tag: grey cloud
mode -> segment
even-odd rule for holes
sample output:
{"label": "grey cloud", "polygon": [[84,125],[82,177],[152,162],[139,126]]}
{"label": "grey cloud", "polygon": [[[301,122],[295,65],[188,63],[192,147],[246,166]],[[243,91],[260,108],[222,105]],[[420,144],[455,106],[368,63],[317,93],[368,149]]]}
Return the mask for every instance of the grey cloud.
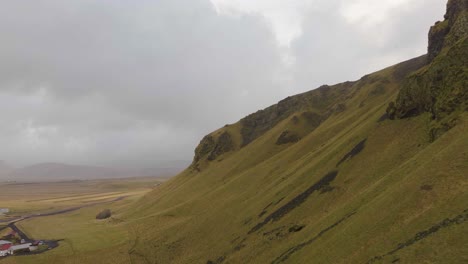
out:
{"label": "grey cloud", "polygon": [[[26,141],[18,136],[3,141],[2,159],[23,159],[30,162],[40,159],[59,159],[78,162],[98,162],[115,159],[138,159],[152,155],[155,159],[189,159],[195,146],[204,134],[228,122],[233,122],[261,106],[266,106],[285,95],[271,76],[281,74],[281,59],[273,36],[261,18],[250,16],[235,18],[218,16],[209,1],[111,1],[14,1],[0,4],[0,40],[2,44],[0,51],[0,88],[4,94],[14,95],[18,102],[0,107],[4,110],[13,108],[15,113],[2,111],[2,119],[19,124],[28,124],[36,129],[55,128],[55,135],[36,135],[44,140],[43,145],[18,150],[17,146]],[[81,144],[82,152],[65,147],[70,140],[75,140],[76,148]],[[25,97],[35,97],[38,102],[30,104]],[[243,90],[248,92],[250,96],[242,96]]]}
{"label": "grey cloud", "polygon": [[410,8],[395,9],[391,10],[386,14],[388,18],[384,23],[372,25],[365,27],[359,23],[355,24],[347,22],[345,18],[337,12],[345,1],[326,1],[318,8],[311,9],[303,26],[304,31],[302,37],[293,42],[292,49],[296,62],[293,72],[295,86],[299,91],[312,89],[323,84],[332,84],[349,80],[355,80],[366,74],[379,70],[396,63],[424,54],[427,43],[427,33],[431,25],[437,20],[442,18],[445,5],[444,1],[436,0],[423,1],[415,0],[411,2]]}
{"label": "grey cloud", "polygon": [[276,102],[291,93],[315,88],[322,83],[334,83],[356,78],[369,70],[369,65],[377,68],[410,56],[415,56],[435,15],[443,13],[440,1],[432,0],[404,12],[394,10],[394,21],[388,25],[388,31],[379,35],[388,41],[380,46],[368,38],[374,35],[361,33],[335,11],[341,1],[322,1],[323,11],[311,10],[303,25],[304,35],[292,43],[291,52],[297,62],[288,68],[283,62],[284,47],[279,47],[268,23],[260,15],[246,15],[235,17],[218,15],[209,0],[107,1],[82,0],[76,1],[48,0],[35,1],[17,0],[0,2],[0,117],[4,125],[0,127],[0,159],[18,163],[30,163],[52,161],[97,165],[127,162],[129,165],[148,166],[159,160],[191,159],[193,150],[202,136],[227,123],[234,122],[247,114]]}

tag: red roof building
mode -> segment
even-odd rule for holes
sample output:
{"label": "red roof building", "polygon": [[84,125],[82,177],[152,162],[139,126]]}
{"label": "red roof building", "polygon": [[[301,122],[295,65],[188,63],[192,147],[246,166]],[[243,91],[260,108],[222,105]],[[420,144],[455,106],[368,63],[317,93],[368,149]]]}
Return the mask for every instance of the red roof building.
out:
{"label": "red roof building", "polygon": [[12,242],[5,240],[0,240],[0,257],[4,257],[10,254],[12,254],[12,249],[13,245]]}
{"label": "red roof building", "polygon": [[9,249],[11,248],[12,244],[11,243],[9,244],[4,244],[0,245],[0,251],[10,250]]}

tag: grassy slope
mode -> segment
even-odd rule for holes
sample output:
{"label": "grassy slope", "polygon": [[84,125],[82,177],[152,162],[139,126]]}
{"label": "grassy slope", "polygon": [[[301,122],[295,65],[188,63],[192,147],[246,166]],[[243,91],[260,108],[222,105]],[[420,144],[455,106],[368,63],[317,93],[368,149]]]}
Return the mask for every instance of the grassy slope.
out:
{"label": "grassy slope", "polygon": [[[2,263],[202,263],[224,257],[224,263],[353,263],[365,263],[374,257],[384,255],[403,243],[410,241],[419,232],[428,230],[447,218],[452,219],[468,208],[466,190],[468,167],[468,116],[463,113],[457,126],[431,144],[429,138],[430,120],[428,114],[408,119],[378,122],[390,100],[396,98],[399,82],[393,74],[396,68],[392,67],[369,76],[389,79],[381,93],[375,93],[376,86],[374,82],[362,81],[354,84],[346,101],[346,110],[332,115],[316,129],[296,143],[276,145],[276,139],[286,129],[291,129],[292,116],[282,121],[250,144],[239,150],[222,155],[218,160],[210,162],[199,172],[189,169],[144,197],[133,209],[129,202],[113,208],[126,221],[121,223],[98,223],[92,220],[98,208],[89,208],[67,215],[22,222],[21,226],[32,236],[44,238],[67,237],[60,247],[43,255],[4,259]],[[376,262],[388,263],[397,259],[402,263],[458,263],[466,261],[467,223],[459,220],[459,224],[451,224],[395,253],[384,257]],[[333,170],[338,170],[337,178],[329,184],[333,188],[327,192],[316,191],[277,221],[267,223],[258,230],[248,234],[251,229]],[[338,161],[365,138],[365,147],[361,152],[337,166]],[[288,232],[294,225],[305,226],[299,232]],[[239,124],[225,128],[239,132]]]}
{"label": "grassy slope", "polygon": [[[49,238],[66,238],[60,247],[43,255],[8,258],[1,263],[205,263],[224,259],[224,263],[365,263],[376,257],[384,256],[375,263],[389,263],[398,259],[400,263],[459,263],[467,260],[466,244],[468,197],[466,190],[468,167],[468,114],[461,113],[458,124],[434,142],[430,143],[431,122],[428,113],[409,119],[379,121],[389,102],[396,98],[401,80],[401,71],[407,67],[406,63],[372,74],[353,84],[342,101],[332,102],[332,106],[342,102],[345,106],[343,111],[334,112],[317,128],[309,133],[303,132],[309,129],[292,119],[300,117],[303,110],[294,113],[274,126],[245,147],[224,154],[203,166],[200,171],[191,168],[144,197],[136,205],[124,200],[111,207],[124,222],[97,222],[92,220],[99,208],[89,208],[65,215],[31,220],[20,224],[32,237]],[[249,232],[271,214],[288,204],[328,173],[337,170],[338,174],[328,187],[312,192],[275,221],[266,223],[254,232]],[[285,129],[297,131],[303,138],[297,143],[275,145],[277,139]],[[214,133],[231,132],[239,147],[241,125],[238,123],[221,129]],[[361,152],[337,165],[342,158],[365,138],[365,145]],[[418,240],[413,239],[417,233],[432,229],[436,231]],[[299,232],[288,232],[293,226],[304,226]],[[409,246],[387,255],[402,243]]]}
{"label": "grassy slope", "polygon": [[[376,92],[376,83],[363,80],[354,84],[346,101],[346,110],[332,115],[319,127],[297,143],[277,146],[273,143],[289,124],[289,118],[282,121],[250,144],[239,150],[225,155],[209,164],[199,172],[188,170],[146,197],[141,204],[128,216],[140,232],[135,232],[138,242],[131,256],[134,261],[145,263],[202,263],[224,259],[224,263],[269,263],[275,260],[290,263],[364,263],[375,256],[383,255],[422,231],[430,228],[446,218],[456,217],[468,209],[466,189],[468,168],[468,116],[463,114],[458,125],[433,143],[429,143],[429,116],[423,115],[409,119],[378,122],[388,102],[396,97],[400,81],[394,73],[398,68],[393,67],[371,75],[370,79],[386,79],[387,83]],[[400,258],[401,263],[427,262],[456,263],[466,259],[467,253],[462,251],[468,240],[462,234],[467,231],[466,222],[449,225],[407,247],[381,259],[384,263]],[[339,174],[331,184],[333,188],[330,192],[314,192],[303,202],[277,221],[268,223],[255,232],[248,234],[251,229],[276,210],[286,204],[334,169]],[[363,139],[367,139],[364,150],[360,153],[336,167],[339,160]],[[293,225],[305,225],[299,232],[288,232]],[[317,239],[306,245],[300,245],[320,234]]]}
{"label": "grassy slope", "polygon": [[[357,82],[327,87],[283,100],[278,104],[249,116],[238,123],[221,129],[204,139],[197,150],[193,166],[158,190],[147,195],[138,207],[126,215],[136,229],[134,240],[138,241],[130,253],[132,261],[144,263],[394,263],[462,263],[468,261],[467,243],[468,197],[467,189],[468,161],[468,117],[466,104],[466,64],[460,62],[466,61],[466,0],[450,0],[448,6],[447,21],[439,25],[451,26],[443,34],[431,31],[430,64],[421,68],[422,57],[367,76]],[[304,125],[303,111],[316,113],[322,123],[317,127]],[[381,117],[386,111],[393,118],[395,112],[403,111],[405,119],[386,120]],[[274,144],[286,133],[288,141],[298,143]],[[386,106],[398,97],[395,109]],[[448,111],[451,115],[448,124],[442,114]],[[422,68],[407,80],[406,76],[417,69]]]}
{"label": "grassy slope", "polygon": [[[424,58],[419,58],[369,75],[357,82],[334,86],[292,97],[236,123],[213,132],[210,139],[205,141],[207,147],[197,149],[198,160],[191,167],[144,197],[132,206],[128,203],[122,207],[119,216],[125,222],[97,224],[89,221],[95,212],[84,210],[69,217],[79,222],[67,230],[66,235],[78,243],[82,254],[72,254],[65,247],[36,258],[9,258],[6,263],[30,263],[34,260],[47,263],[304,263],[468,263],[468,191],[468,116],[467,109],[456,109],[456,121],[448,130],[433,138],[434,121],[424,106],[420,115],[404,119],[390,120],[381,119],[389,103],[397,98],[405,79]],[[297,143],[275,144],[286,130],[301,138]],[[24,222],[24,229],[37,235],[44,234],[40,227],[50,224],[43,221],[40,225]],[[304,116],[304,112],[312,112],[321,117],[319,126],[311,125]],[[98,245],[86,246],[85,237],[97,236]],[[68,221],[64,218],[52,218],[56,226]],[[428,71],[438,65],[432,64],[420,71]],[[216,150],[216,154],[208,162],[209,152]],[[461,71],[466,72],[466,65],[461,64]],[[467,83],[463,73],[461,78],[460,82]],[[230,135],[219,142],[225,132]],[[450,0],[459,3],[466,0]],[[91,236],[80,235],[84,231]]]}

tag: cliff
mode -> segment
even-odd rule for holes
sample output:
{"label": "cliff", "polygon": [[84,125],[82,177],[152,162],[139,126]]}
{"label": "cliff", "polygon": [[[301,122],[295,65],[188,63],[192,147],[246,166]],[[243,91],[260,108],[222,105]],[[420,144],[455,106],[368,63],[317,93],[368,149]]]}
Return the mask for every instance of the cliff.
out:
{"label": "cliff", "polygon": [[404,82],[395,102],[390,103],[387,109],[388,116],[392,119],[399,119],[411,117],[426,113],[430,113],[433,120],[430,134],[434,140],[457,123],[459,112],[468,111],[468,69],[467,65],[468,59],[468,0],[450,0],[447,5],[447,11],[444,22],[438,22],[429,30],[428,65],[413,74]]}

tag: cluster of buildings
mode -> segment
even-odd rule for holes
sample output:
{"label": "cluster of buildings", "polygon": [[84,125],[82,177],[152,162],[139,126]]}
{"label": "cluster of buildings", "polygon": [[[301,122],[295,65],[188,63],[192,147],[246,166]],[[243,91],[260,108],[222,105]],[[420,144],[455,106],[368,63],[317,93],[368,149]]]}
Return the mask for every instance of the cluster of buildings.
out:
{"label": "cluster of buildings", "polygon": [[22,252],[29,252],[34,251],[38,249],[38,243],[23,243],[14,245],[11,241],[5,240],[0,240],[0,257],[4,257],[10,255],[14,255],[15,253]]}
{"label": "cluster of buildings", "polygon": [[[23,254],[27,254],[36,250],[41,249],[42,245],[48,245],[43,241],[35,240],[31,240],[23,234],[19,234],[20,231],[17,232],[14,228],[9,226],[12,230],[4,236],[0,236],[0,258],[5,257],[10,255]],[[0,216],[7,214],[11,211],[7,208],[0,208]],[[2,230],[6,228],[6,226],[1,229]]]}

